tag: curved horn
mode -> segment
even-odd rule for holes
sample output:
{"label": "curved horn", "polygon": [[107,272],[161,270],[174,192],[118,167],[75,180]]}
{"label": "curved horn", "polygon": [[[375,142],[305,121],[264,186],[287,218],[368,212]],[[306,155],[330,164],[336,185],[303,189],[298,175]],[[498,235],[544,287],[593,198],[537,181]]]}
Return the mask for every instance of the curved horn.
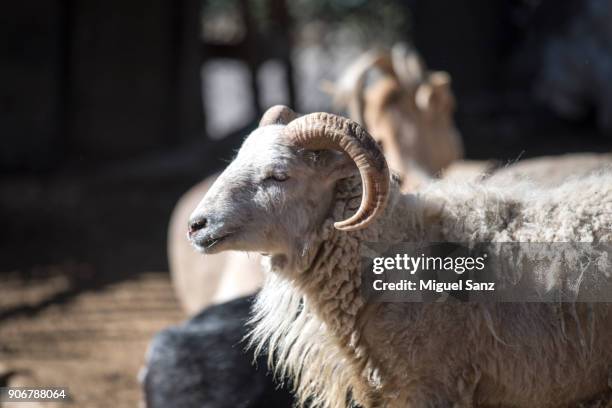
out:
{"label": "curved horn", "polygon": [[358,230],[364,228],[371,223],[380,212],[384,210],[387,201],[389,190],[389,172],[385,158],[374,139],[358,124],[348,119],[328,113],[313,113],[301,117],[289,123],[283,131],[293,144],[312,150],[334,149],[346,153],[356,164],[361,176],[363,188],[363,195],[358,211],[348,219],[334,223],[335,228],[346,231]]}
{"label": "curved horn", "polygon": [[333,99],[333,105],[335,109],[343,109],[347,108],[350,118],[362,125],[365,125],[363,115],[365,103],[363,97],[367,74],[373,68],[378,68],[387,73],[392,73],[391,61],[388,53],[378,50],[371,50],[362,54],[354,63],[349,66],[339,78],[332,90],[330,86],[326,85]]}
{"label": "curved horn", "polygon": [[378,68],[382,71],[388,74],[394,75],[391,60],[388,54],[384,52],[369,52],[365,54],[355,63],[352,75],[353,79],[352,92],[349,99],[348,108],[350,115],[358,124],[365,126],[365,98],[366,78],[369,71],[373,68]]}
{"label": "curved horn", "polygon": [[423,81],[427,70],[423,60],[415,48],[405,43],[396,43],[391,50],[391,58],[393,69],[397,78],[404,87],[409,90],[414,88]]}
{"label": "curved horn", "polygon": [[259,123],[259,127],[270,125],[278,124],[285,125],[287,124],[299,116],[298,114],[288,107],[283,105],[275,105],[266,110]]}

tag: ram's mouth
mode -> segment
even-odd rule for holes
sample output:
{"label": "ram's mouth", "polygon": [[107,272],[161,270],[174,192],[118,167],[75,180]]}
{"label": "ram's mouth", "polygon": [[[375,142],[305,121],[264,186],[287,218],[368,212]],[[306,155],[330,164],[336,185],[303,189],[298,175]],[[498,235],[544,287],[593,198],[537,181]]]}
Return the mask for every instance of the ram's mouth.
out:
{"label": "ram's mouth", "polygon": [[236,231],[231,231],[233,232],[225,233],[222,235],[203,237],[201,239],[197,239],[193,242],[201,252],[209,254],[210,253],[216,252],[219,247],[222,243],[226,243],[229,239],[236,235]]}
{"label": "ram's mouth", "polygon": [[207,250],[211,249],[228,238],[231,234],[226,234],[224,235],[219,237],[211,238],[213,237],[204,240],[201,245],[205,250]]}

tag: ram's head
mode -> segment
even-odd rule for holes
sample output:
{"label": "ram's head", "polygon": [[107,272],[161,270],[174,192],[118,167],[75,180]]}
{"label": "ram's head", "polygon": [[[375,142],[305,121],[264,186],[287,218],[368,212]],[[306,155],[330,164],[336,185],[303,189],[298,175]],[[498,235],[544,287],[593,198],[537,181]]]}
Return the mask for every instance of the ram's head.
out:
{"label": "ram's head", "polygon": [[350,218],[335,223],[336,228],[347,231],[365,228],[386,205],[389,187],[389,173],[385,159],[375,141],[361,126],[345,118],[325,113],[314,113],[300,117],[285,106],[275,106],[266,112],[258,128],[248,136],[234,160],[217,179],[191,216],[189,222],[189,237],[194,246],[204,253],[214,253],[225,250],[240,250],[270,253],[284,253],[295,249],[295,244],[317,228],[329,212],[334,196],[335,186],[338,180],[360,173],[364,194],[359,208]]}

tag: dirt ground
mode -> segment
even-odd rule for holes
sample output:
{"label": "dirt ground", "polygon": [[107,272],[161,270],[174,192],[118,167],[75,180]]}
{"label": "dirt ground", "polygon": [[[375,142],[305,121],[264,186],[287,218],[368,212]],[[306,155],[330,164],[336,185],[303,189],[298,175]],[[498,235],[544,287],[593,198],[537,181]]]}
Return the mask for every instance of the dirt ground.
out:
{"label": "dirt ground", "polygon": [[[3,381],[10,386],[46,386],[67,387],[74,401],[72,405],[80,407],[136,407],[141,397],[137,377],[138,372],[143,363],[147,343],[155,332],[182,319],[183,315],[178,306],[167,275],[162,273],[145,273],[136,278],[112,284],[98,291],[90,291],[79,294],[65,304],[51,304],[33,316],[25,315],[8,319],[0,325],[0,356],[5,374],[15,372]],[[3,280],[0,303],[4,311],[9,307],[39,302],[65,288],[67,283],[60,273],[62,268],[87,268],[87,265],[63,265],[51,268],[57,270],[57,275],[26,284],[17,276]]]}
{"label": "dirt ground", "polygon": [[[165,244],[167,223],[174,204],[181,194],[205,174],[179,172],[165,159],[135,166],[73,170],[51,175],[0,176],[0,295],[0,386],[67,386],[75,407],[137,407],[141,397],[137,375],[143,363],[147,345],[154,333],[185,318],[175,297],[167,269]],[[54,406],[48,403],[39,405],[19,403],[14,406]]]}

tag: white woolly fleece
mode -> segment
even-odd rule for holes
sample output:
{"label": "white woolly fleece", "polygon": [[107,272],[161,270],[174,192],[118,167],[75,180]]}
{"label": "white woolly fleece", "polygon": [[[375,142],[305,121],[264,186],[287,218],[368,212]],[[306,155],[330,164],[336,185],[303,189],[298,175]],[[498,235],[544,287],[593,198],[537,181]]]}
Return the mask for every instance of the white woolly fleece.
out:
{"label": "white woolly fleece", "polygon": [[358,178],[340,181],[330,216],[309,240],[306,252],[297,265],[270,257],[265,265],[271,273],[256,302],[251,341],[258,351],[266,349],[278,375],[290,377],[303,404],[307,400],[312,407],[346,408],[349,397],[363,407],[513,406],[520,407],[551,407],[564,406],[589,399],[606,390],[612,361],[612,307],[607,304],[426,304],[404,303],[366,304],[361,295],[360,245],[369,241],[390,242],[444,241],[455,242],[612,242],[612,174],[605,173],[570,182],[556,189],[541,191],[527,184],[486,186],[434,183],[416,195],[400,195],[398,183],[393,183],[387,208],[377,221],[364,230],[346,233],[333,229],[333,220],[346,218],[355,209],[354,198],[360,196],[361,187]]}

